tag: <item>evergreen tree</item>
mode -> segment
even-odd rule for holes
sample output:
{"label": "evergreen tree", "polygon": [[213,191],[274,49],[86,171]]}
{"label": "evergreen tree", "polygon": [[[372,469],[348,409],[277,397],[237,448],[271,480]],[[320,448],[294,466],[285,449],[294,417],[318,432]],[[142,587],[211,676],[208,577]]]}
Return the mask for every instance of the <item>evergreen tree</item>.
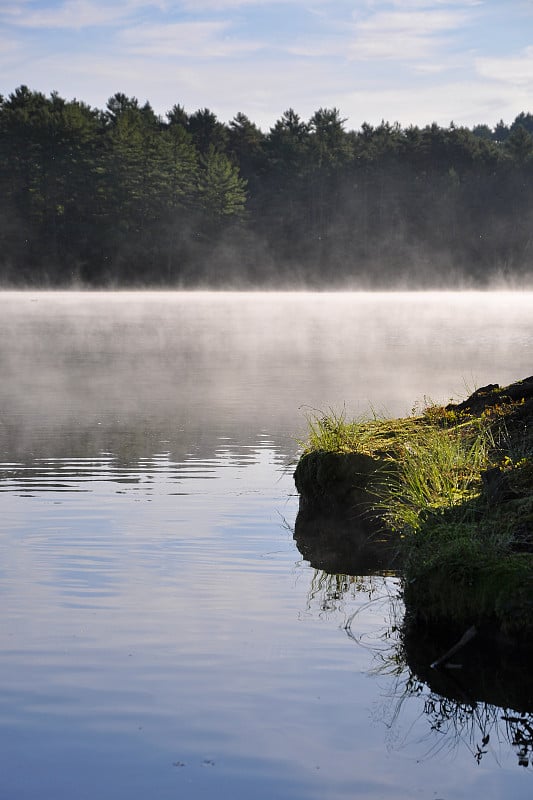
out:
{"label": "evergreen tree", "polygon": [[202,109],[189,116],[187,124],[187,128],[191,135],[194,144],[200,154],[206,155],[212,147],[219,152],[224,152],[227,141],[227,131],[224,125],[219,122],[215,114],[208,109]]}
{"label": "evergreen tree", "polygon": [[528,132],[524,126],[520,125],[512,128],[511,132],[505,142],[505,149],[513,161],[518,164],[523,165],[532,159],[533,153],[533,136]]}
{"label": "evergreen tree", "polygon": [[219,228],[225,219],[243,219],[246,203],[246,181],[239,176],[238,169],[232,165],[227,156],[218,152],[212,144],[207,153],[200,160],[200,169],[197,190],[200,207],[206,220],[209,229]]}

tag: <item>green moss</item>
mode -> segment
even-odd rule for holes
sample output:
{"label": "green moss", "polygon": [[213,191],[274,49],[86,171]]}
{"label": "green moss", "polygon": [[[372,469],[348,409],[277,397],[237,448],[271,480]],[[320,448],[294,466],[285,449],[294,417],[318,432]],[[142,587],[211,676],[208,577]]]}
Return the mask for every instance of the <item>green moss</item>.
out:
{"label": "green moss", "polygon": [[471,539],[441,542],[437,557],[426,558],[424,552],[419,552],[418,559],[411,559],[411,566],[405,576],[404,596],[407,612],[416,619],[429,623],[440,623],[445,620],[466,627],[473,625],[490,625],[506,634],[531,638],[533,634],[533,555],[529,553],[509,553],[502,557],[472,545]]}

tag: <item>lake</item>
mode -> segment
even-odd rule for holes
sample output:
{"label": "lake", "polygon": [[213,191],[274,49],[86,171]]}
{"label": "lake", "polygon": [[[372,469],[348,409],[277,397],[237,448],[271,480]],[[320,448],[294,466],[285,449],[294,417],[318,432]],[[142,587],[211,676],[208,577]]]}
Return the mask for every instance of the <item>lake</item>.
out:
{"label": "lake", "polygon": [[0,795],[8,800],[217,798],[287,800],[531,798],[533,783],[527,728],[533,721],[519,694],[483,694],[452,700],[398,658],[397,624],[402,612],[395,575],[376,568],[324,571],[303,557],[292,536],[298,507],[292,476],[308,415],[333,409],[351,416],[408,414],[416,404],[462,398],[487,382],[505,384],[533,374],[533,294],[525,292],[405,293],[66,293],[0,292],[0,734],[1,746]]}

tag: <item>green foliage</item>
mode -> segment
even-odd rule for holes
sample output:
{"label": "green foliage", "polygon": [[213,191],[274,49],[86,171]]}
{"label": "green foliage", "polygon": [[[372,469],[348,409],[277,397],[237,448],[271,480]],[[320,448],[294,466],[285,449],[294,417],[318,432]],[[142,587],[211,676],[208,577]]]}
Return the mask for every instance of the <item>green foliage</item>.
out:
{"label": "green foliage", "polygon": [[210,150],[215,150],[219,152],[223,152],[225,148],[227,140],[227,131],[224,125],[219,122],[215,114],[208,109],[202,109],[189,116],[187,123],[187,128],[191,135],[194,145],[200,154],[206,156]]}
{"label": "green foliage", "polygon": [[258,127],[248,119],[246,115],[239,113],[229,122],[228,141],[228,152],[239,167],[241,173],[246,179],[253,178],[258,178],[263,170],[264,162],[264,135]]}
{"label": "green foliage", "polygon": [[225,218],[235,218],[242,217],[244,213],[246,200],[246,183],[239,175],[238,170],[223,153],[218,152],[211,145],[206,155],[200,159],[200,170],[197,190],[201,207],[210,221],[216,224]]}
{"label": "green foliage", "polygon": [[432,520],[424,527],[422,535],[408,545],[405,568],[404,597],[410,616],[429,622],[447,619],[458,625],[468,626],[475,620],[488,621],[507,634],[519,634],[530,637],[533,632],[533,554],[512,552],[504,538],[495,532],[492,536],[481,536],[473,520],[454,523],[445,517],[439,521]]}
{"label": "green foliage", "polygon": [[506,149],[513,161],[519,164],[523,164],[532,158],[533,154],[533,136],[528,132],[524,126],[520,125],[512,130],[506,141],[505,145]]}

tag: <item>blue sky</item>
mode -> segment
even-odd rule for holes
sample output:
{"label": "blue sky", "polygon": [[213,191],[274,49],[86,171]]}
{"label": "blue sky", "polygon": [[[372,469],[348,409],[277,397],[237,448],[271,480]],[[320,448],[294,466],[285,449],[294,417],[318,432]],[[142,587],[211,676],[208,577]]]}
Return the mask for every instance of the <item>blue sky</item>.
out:
{"label": "blue sky", "polygon": [[75,97],[101,109],[116,91],[147,101],[162,115],[178,102],[190,112],[207,107],[227,122],[238,112],[245,113],[265,131],[291,106],[306,120],[320,107],[338,107],[350,128],[359,129],[363,122],[397,121],[404,125],[436,122],[442,125],[511,122],[520,111],[533,111],[533,0],[291,0],[56,0],[0,0],[0,93],[7,95],[23,83],[48,95],[53,89],[68,100]]}

